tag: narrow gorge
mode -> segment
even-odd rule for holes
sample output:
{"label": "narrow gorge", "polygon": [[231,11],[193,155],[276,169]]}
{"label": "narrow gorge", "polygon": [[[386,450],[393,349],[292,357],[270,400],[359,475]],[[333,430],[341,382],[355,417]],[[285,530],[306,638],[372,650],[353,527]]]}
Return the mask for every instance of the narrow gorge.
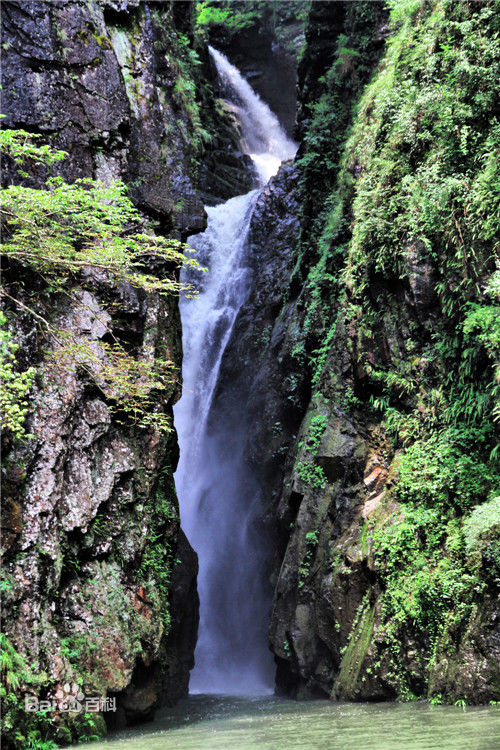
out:
{"label": "narrow gorge", "polygon": [[69,0],[65,2],[2,2],[2,389],[2,738],[7,748],[51,748],[110,736],[110,747],[318,748],[327,745],[349,748],[495,748],[499,739],[500,664],[499,277],[500,182],[498,178],[500,35],[498,0],[390,0],[386,2]]}
{"label": "narrow gorge", "polygon": [[[256,524],[264,511],[260,489],[245,460],[249,416],[232,407],[228,410],[225,389],[219,403],[213,399],[218,387],[220,365],[237,316],[253,285],[253,271],[248,251],[248,231],[262,187],[258,188],[207,210],[208,226],[204,233],[190,238],[190,245],[197,250],[197,258],[207,269],[207,279],[200,278],[200,272],[185,272],[184,277],[201,290],[196,300],[181,300],[181,317],[183,329],[183,396],[174,410],[180,448],[180,460],[176,475],[183,528],[198,554],[200,565],[198,580],[201,610],[200,628],[190,689],[200,692],[241,693],[243,685],[247,692],[272,690],[274,669],[267,643],[268,612],[270,604],[270,588],[266,583],[267,540]],[[241,126],[241,145],[253,162],[256,185],[263,186],[276,171],[283,160],[293,157],[297,146],[286,137],[276,118],[224,55],[211,48],[225,100],[235,107]]]}

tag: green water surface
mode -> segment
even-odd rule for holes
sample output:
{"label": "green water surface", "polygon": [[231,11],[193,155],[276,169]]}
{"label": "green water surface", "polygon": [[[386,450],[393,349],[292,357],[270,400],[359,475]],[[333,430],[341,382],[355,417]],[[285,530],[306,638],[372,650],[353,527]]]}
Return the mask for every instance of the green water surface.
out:
{"label": "green water surface", "polygon": [[333,703],[325,701],[300,702],[269,696],[250,698],[226,696],[194,695],[182,701],[174,708],[165,709],[157,715],[155,721],[111,735],[106,742],[91,744],[92,750],[166,750],[174,748],[185,750],[246,750],[252,748],[271,750],[328,750],[440,750],[500,750],[500,707],[470,707],[430,706],[426,703],[399,704],[393,703]]}

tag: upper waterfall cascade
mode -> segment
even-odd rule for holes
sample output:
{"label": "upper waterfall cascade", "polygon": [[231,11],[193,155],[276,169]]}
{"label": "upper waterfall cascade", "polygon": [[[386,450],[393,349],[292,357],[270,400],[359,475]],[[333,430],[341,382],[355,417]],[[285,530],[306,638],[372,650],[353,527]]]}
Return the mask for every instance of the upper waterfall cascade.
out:
{"label": "upper waterfall cascade", "polygon": [[235,66],[231,65],[223,54],[210,47],[210,52],[215,63],[223,89],[235,109],[241,123],[242,137],[242,149],[252,158],[263,186],[276,174],[282,162],[294,156],[297,148],[296,144],[288,138],[277,118],[267,105],[254,91]]}
{"label": "upper waterfall cascade", "polygon": [[[205,232],[190,238],[190,245],[198,251],[198,260],[209,269],[207,275],[184,268],[183,279],[193,281],[201,291],[195,299],[183,299],[180,304],[183,332],[183,395],[174,410],[180,448],[180,460],[175,477],[180,503],[182,526],[199,557],[200,630],[191,682],[192,692],[217,693],[258,693],[272,690],[273,664],[267,645],[267,621],[270,602],[263,562],[265,555],[256,525],[259,513],[259,488],[244,459],[246,435],[244,422],[233,423],[214,412],[214,400],[221,361],[237,315],[249,292],[252,273],[246,252],[246,242],[253,210],[261,190],[257,189],[207,210],[208,224]],[[225,94],[237,112],[241,122],[242,149],[251,156],[263,187],[282,162],[295,154],[296,146],[284,133],[276,117],[224,55],[210,48]]]}

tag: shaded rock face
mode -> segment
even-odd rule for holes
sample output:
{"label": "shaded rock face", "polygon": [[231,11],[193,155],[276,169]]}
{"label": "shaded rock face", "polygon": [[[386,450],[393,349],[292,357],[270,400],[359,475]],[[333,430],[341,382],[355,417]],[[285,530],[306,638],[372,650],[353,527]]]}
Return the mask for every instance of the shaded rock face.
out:
{"label": "shaded rock face", "polygon": [[[112,727],[147,718],[161,702],[173,702],[186,693],[197,631],[196,557],[179,528],[178,506],[173,480],[178,450],[174,431],[164,438],[151,429],[141,428],[115,411],[75,363],[51,362],[31,317],[12,307],[10,321],[18,343],[20,365],[38,367],[27,428],[34,438],[17,446],[4,443],[4,505],[2,514],[5,591],[3,598],[4,627],[9,640],[42,679],[34,691],[44,698],[60,697],[68,685],[76,685],[88,696],[116,696],[119,711],[105,715]],[[41,133],[55,146],[67,150],[68,158],[60,164],[60,174],[70,182],[79,177],[120,178],[130,185],[132,197],[145,216],[158,220],[162,229],[180,237],[205,228],[203,204],[194,192],[189,172],[189,147],[183,130],[187,116],[172,95],[177,74],[165,30],[190,31],[190,3],[163,3],[150,10],[145,2],[74,2],[7,2],[2,5],[4,50],[3,58],[5,126]],[[139,293],[128,285],[112,286],[98,272],[85,279],[85,290],[47,304],[47,315],[52,325],[94,351],[97,362],[106,363],[105,343],[111,335],[132,349],[138,358],[164,357],[181,369],[180,324],[176,301]],[[78,718],[55,714],[54,735],[62,743],[79,738]],[[155,409],[169,416],[181,390],[177,377],[168,390],[159,391]],[[11,267],[5,274],[6,289],[15,284],[25,271]],[[31,177],[31,185],[39,185],[44,175]],[[94,732],[104,730],[102,719]],[[5,180],[18,178],[7,172]],[[58,349],[51,340],[48,350]]]}
{"label": "shaded rock face", "polygon": [[297,122],[297,138],[302,139],[304,132],[304,125],[307,118],[307,105],[313,102],[321,93],[320,77],[328,70],[334,58],[335,50],[334,41],[344,29],[345,3],[317,2],[311,5],[308,22],[306,26],[306,52],[303,56],[298,67],[298,95]]}
{"label": "shaded rock face", "polygon": [[257,26],[252,26],[236,33],[230,39],[226,39],[223,34],[214,37],[212,42],[215,47],[221,49],[228,58],[244,75],[258,94],[272,109],[288,136],[293,137],[295,123],[297,64],[291,54],[279,46],[271,33],[264,28]]}
{"label": "shaded rock face", "polygon": [[[69,155],[60,168],[62,176],[70,182],[79,177],[91,176],[102,179],[120,178],[130,185],[135,205],[162,220],[166,230],[176,229],[183,235],[203,230],[205,223],[201,202],[194,192],[188,173],[189,148],[183,132],[187,117],[172,96],[178,73],[162,42],[167,28],[173,28],[172,8],[178,3],[165,3],[151,10],[144,2],[120,4],[95,1],[90,3],[7,2],[3,4],[3,52],[5,126],[46,134],[54,145],[67,151]],[[190,15],[181,16],[179,7],[175,12],[185,25]]]}
{"label": "shaded rock face", "polygon": [[[368,389],[368,378],[360,362],[387,369],[411,353],[407,346],[412,326],[419,325],[424,341],[429,322],[436,315],[435,270],[419,242],[405,245],[407,276],[405,283],[375,274],[370,280],[370,297],[379,322],[372,340],[360,334],[360,322],[348,317],[341,308],[331,314],[336,323],[323,350],[327,331],[315,330],[306,313],[323,301],[311,297],[310,288],[294,276],[299,233],[304,231],[297,218],[300,202],[305,209],[296,167],[285,165],[257,202],[249,237],[249,255],[254,265],[253,287],[239,314],[222,363],[218,394],[219,409],[244,416],[250,430],[245,455],[261,487],[264,500],[263,522],[275,540],[268,564],[274,591],[270,620],[270,646],[277,659],[277,691],[302,699],[319,696],[342,700],[392,700],[402,695],[402,688],[418,697],[438,693],[453,700],[464,698],[469,702],[487,702],[498,695],[498,610],[492,585],[479,597],[470,614],[449,630],[430,661],[427,634],[402,631],[389,643],[383,597],[385,585],[381,557],[375,554],[374,536],[382,529],[401,522],[405,513],[396,496],[398,457],[379,422],[356,407],[356,397]],[[307,35],[309,44],[298,76],[302,82],[301,101],[304,105],[316,98],[313,70],[319,71],[349,20],[347,3],[314,3]],[[304,351],[312,340],[310,359],[325,357],[319,376],[312,372]],[[372,44],[377,53],[382,44],[380,18],[376,16]],[[306,270],[309,259],[307,250],[300,259]],[[299,128],[308,127],[302,111]]]}

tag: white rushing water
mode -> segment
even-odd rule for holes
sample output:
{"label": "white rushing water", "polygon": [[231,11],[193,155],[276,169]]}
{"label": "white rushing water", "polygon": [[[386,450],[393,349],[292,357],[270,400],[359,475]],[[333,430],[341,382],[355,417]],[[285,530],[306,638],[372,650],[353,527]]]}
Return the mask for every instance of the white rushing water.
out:
{"label": "white rushing water", "polygon": [[[245,694],[272,691],[273,663],[267,644],[267,622],[270,603],[262,563],[263,553],[255,526],[260,491],[244,460],[245,426],[218,417],[212,408],[222,358],[238,312],[248,295],[252,274],[246,258],[246,242],[252,213],[261,188],[207,209],[208,226],[205,232],[190,238],[189,244],[198,251],[198,260],[210,270],[203,276],[183,269],[184,280],[192,280],[201,290],[195,299],[183,299],[180,304],[183,333],[183,396],[173,411],[180,449],[180,460],[175,477],[180,505],[182,526],[199,558],[200,629],[191,682],[191,692]],[[262,186],[276,173],[282,161],[295,155],[296,146],[284,133],[276,117],[224,55],[210,48],[224,92],[241,119],[242,149],[252,157]]]}
{"label": "white rushing water", "polygon": [[240,120],[243,139],[242,150],[251,156],[263,186],[267,183],[270,178],[276,174],[282,162],[294,156],[297,146],[285,134],[277,118],[255,92],[236,67],[230,64],[226,57],[210,46],[210,52],[217,67],[220,80],[225,90],[231,98],[231,102]]}

